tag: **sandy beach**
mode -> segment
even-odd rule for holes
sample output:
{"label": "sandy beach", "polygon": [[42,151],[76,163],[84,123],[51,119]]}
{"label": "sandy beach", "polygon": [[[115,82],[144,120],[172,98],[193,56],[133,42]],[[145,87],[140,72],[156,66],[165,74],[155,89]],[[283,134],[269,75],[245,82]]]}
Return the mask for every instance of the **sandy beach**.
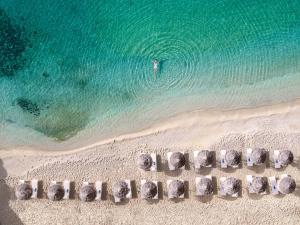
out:
{"label": "sandy beach", "polygon": [[[255,197],[248,195],[245,185],[245,175],[250,174],[257,174],[265,176],[279,175],[286,173],[294,177],[300,188],[299,172],[300,140],[300,100],[292,102],[256,108],[225,111],[196,111],[176,116],[137,133],[124,135],[108,140],[102,140],[80,149],[74,149],[66,151],[43,151],[23,147],[12,149],[1,149],[0,154],[1,197],[0,212],[0,220],[2,225],[69,224],[75,225],[86,224],[213,224],[219,223],[230,224],[297,224],[300,216],[299,187],[293,194],[277,197],[270,195]],[[270,156],[275,149],[290,149],[295,155],[295,163],[284,169],[274,170],[271,161],[267,167],[253,170],[246,167],[244,161],[242,168],[234,170],[221,170],[218,164],[210,170],[206,170],[200,173],[195,173],[192,156],[193,150],[208,149],[215,151],[218,157],[220,149],[234,149],[244,153],[247,147],[262,147],[270,151]],[[243,184],[242,196],[235,200],[222,199],[217,192],[211,199],[200,199],[195,196],[195,188],[194,179],[201,174],[210,174],[216,177],[218,182],[220,176],[233,176],[242,180]],[[43,181],[44,198],[40,199],[27,201],[20,201],[15,199],[13,189],[20,179],[32,179],[32,177]],[[75,182],[76,195],[74,199],[58,202],[52,202],[47,199],[45,193],[51,180],[63,180],[68,179]],[[100,180],[104,182],[104,191],[103,200],[99,202],[84,203],[79,200],[77,193],[83,181],[95,181]],[[121,179],[132,179],[134,186],[134,198],[124,204],[116,205],[111,198],[111,188],[113,183]],[[150,203],[140,199],[140,182],[143,178],[161,181],[163,191],[158,202]],[[166,152],[176,150],[186,151],[190,156],[188,169],[175,173],[166,170]],[[185,200],[176,202],[168,200],[165,194],[166,190],[166,181],[173,178],[179,178],[189,182]],[[141,152],[155,152],[161,156],[161,165],[159,172],[143,172],[136,168],[136,157]]]}

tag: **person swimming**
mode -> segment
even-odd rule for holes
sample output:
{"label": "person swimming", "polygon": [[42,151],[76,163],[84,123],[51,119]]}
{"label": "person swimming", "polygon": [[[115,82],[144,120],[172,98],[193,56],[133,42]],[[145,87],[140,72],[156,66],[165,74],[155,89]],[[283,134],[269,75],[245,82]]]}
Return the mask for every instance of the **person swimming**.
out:
{"label": "person swimming", "polygon": [[156,80],[157,69],[158,71],[159,61],[155,59],[153,60],[152,61],[153,65],[154,77]]}

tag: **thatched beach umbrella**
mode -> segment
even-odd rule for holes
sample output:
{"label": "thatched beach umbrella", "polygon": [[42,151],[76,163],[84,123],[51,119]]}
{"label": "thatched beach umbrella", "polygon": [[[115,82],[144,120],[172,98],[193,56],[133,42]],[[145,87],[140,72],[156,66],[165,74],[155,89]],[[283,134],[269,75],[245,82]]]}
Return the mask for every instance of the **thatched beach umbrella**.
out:
{"label": "thatched beach umbrella", "polygon": [[185,158],[184,154],[183,154],[180,152],[174,152],[171,156],[170,158],[170,162],[172,166],[176,169],[178,169],[184,166],[185,164]]}
{"label": "thatched beach umbrella", "polygon": [[57,184],[51,184],[48,189],[48,194],[47,194],[49,199],[53,201],[58,201],[62,199],[63,199],[65,192],[63,187],[61,186],[63,185]]}
{"label": "thatched beach umbrella", "polygon": [[121,199],[127,198],[126,197],[126,196],[129,192],[130,190],[127,183],[124,181],[120,181],[116,183],[115,183],[112,190],[113,190],[113,195],[118,198]]}
{"label": "thatched beach umbrella", "polygon": [[207,166],[212,164],[213,162],[213,153],[211,151],[205,150],[203,150],[199,152],[197,156],[197,160],[200,166]]}
{"label": "thatched beach umbrella", "polygon": [[266,191],[268,184],[267,180],[265,178],[261,177],[254,177],[252,181],[252,187],[254,192],[257,193],[262,193]]}
{"label": "thatched beach umbrella", "polygon": [[222,181],[222,187],[224,191],[227,195],[231,195],[235,194],[239,192],[241,187],[240,188],[240,184],[239,182],[236,178],[232,177],[227,178],[223,183]]}
{"label": "thatched beach umbrella", "polygon": [[143,154],[139,155],[139,156],[137,160],[137,164],[139,168],[145,170],[149,170],[151,168],[152,164],[152,159],[150,154]]}
{"label": "thatched beach umbrella", "polygon": [[146,199],[150,199],[154,198],[157,194],[157,185],[154,183],[150,181],[146,181],[148,182],[144,183],[141,189],[141,193],[144,198]]}
{"label": "thatched beach umbrella", "polygon": [[280,151],[278,157],[278,159],[281,165],[286,166],[289,164],[291,164],[293,161],[294,157],[292,152],[288,150],[282,150],[284,151]]}
{"label": "thatched beach umbrella", "polygon": [[33,191],[31,185],[26,183],[22,183],[18,185],[17,186],[15,190],[15,194],[17,198],[17,199],[22,200],[27,200],[31,198]]}
{"label": "thatched beach umbrella", "polygon": [[90,185],[84,185],[81,187],[79,196],[81,200],[86,202],[90,202],[94,200],[95,200],[96,196],[96,190],[94,186],[89,184]]}
{"label": "thatched beach umbrella", "polygon": [[296,184],[295,180],[288,176],[286,177],[285,177],[279,180],[279,186],[278,188],[280,192],[284,194],[288,194],[292,193],[295,189],[296,188]]}
{"label": "thatched beach umbrella", "polygon": [[226,160],[227,165],[232,166],[237,166],[239,165],[241,160],[241,156],[240,153],[234,150],[228,150],[230,151],[226,151],[225,158],[225,162]]}
{"label": "thatched beach umbrella", "polygon": [[201,179],[200,179],[196,186],[197,190],[200,195],[210,195],[213,191],[213,185],[212,180],[205,177]]}
{"label": "thatched beach umbrella", "polygon": [[184,183],[182,181],[178,180],[173,180],[173,182],[172,180],[168,186],[169,196],[173,198],[177,198],[181,196],[183,193],[184,195],[185,190]]}
{"label": "thatched beach umbrella", "polygon": [[258,165],[262,164],[266,161],[267,155],[267,153],[265,149],[259,148],[255,148],[252,152],[250,157],[251,157],[252,162],[256,165]]}

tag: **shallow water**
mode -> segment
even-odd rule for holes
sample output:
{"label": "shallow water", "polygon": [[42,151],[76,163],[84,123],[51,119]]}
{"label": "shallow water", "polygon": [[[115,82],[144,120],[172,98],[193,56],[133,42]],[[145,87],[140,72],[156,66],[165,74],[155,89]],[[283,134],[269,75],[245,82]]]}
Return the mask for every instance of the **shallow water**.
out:
{"label": "shallow water", "polygon": [[[63,1],[37,0],[0,0],[0,7],[0,97],[1,143],[12,141],[11,145],[35,145],[38,139],[45,136],[51,141],[59,142],[82,136],[78,132],[92,127],[97,129],[96,133],[84,135],[106,138],[144,128],[158,121],[178,113],[197,109],[220,108],[240,108],[287,101],[300,97],[300,1],[283,0],[279,1],[263,0],[244,1],[222,0],[188,0],[184,1],[164,0],[160,1],[134,0],[115,1],[101,0],[67,0]],[[152,66],[153,58],[160,61],[158,74],[154,76]]]}

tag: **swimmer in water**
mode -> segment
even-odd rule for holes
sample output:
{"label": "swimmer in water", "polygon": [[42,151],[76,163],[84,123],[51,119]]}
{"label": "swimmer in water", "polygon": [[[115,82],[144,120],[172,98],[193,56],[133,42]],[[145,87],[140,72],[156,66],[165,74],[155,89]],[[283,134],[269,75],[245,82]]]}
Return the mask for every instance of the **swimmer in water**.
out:
{"label": "swimmer in water", "polygon": [[155,59],[152,61],[153,64],[154,78],[156,81],[156,76],[159,64],[159,61]]}

